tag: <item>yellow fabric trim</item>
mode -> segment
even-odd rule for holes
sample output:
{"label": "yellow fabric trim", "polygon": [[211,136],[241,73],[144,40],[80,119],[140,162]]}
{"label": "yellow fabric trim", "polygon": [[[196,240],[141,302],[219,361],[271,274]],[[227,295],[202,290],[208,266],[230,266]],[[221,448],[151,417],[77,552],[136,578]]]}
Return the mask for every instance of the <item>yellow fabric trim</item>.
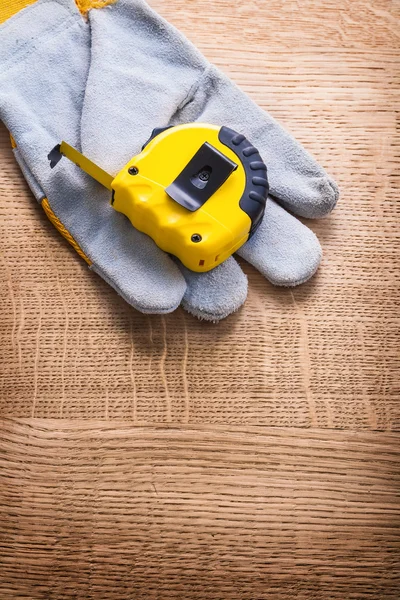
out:
{"label": "yellow fabric trim", "polygon": [[[47,198],[44,198],[41,204],[48,218],[55,227],[70,244],[75,250],[86,262],[89,266],[93,263],[85,254],[76,241],[54,213],[50,206]],[[24,8],[36,2],[36,0],[0,0],[0,24],[4,22]],[[114,3],[118,0],[75,0],[77,7],[84,16],[91,8],[102,8]],[[10,140],[12,148],[16,148],[16,142],[10,133]]]}
{"label": "yellow fabric trim", "polygon": [[[0,0],[0,24],[4,22],[24,8],[36,2],[36,0]],[[118,0],[75,0],[76,4],[82,15],[86,15],[89,10],[93,8],[99,9],[114,3]]]}
{"label": "yellow fabric trim", "polygon": [[47,216],[51,222],[55,227],[61,234],[70,244],[75,250],[86,262],[89,266],[92,264],[91,260],[87,257],[73,237],[70,233],[61,222],[52,210],[50,206],[47,198],[44,198],[41,204]]}
{"label": "yellow fabric trim", "polygon": [[37,0],[0,0],[0,23],[2,23],[27,6],[33,4]]}
{"label": "yellow fabric trim", "polygon": [[[70,244],[81,257],[86,261],[89,266],[92,264],[91,260],[87,257],[76,241],[70,233],[61,222],[52,210],[50,206],[47,198],[44,198],[41,204],[47,216],[53,225]],[[13,149],[17,147],[16,143],[12,135],[10,133],[10,137],[11,145]]]}
{"label": "yellow fabric trim", "polygon": [[86,15],[89,10],[94,8],[97,9],[103,8],[110,5],[118,1],[116,0],[75,0],[76,4],[82,15]]}

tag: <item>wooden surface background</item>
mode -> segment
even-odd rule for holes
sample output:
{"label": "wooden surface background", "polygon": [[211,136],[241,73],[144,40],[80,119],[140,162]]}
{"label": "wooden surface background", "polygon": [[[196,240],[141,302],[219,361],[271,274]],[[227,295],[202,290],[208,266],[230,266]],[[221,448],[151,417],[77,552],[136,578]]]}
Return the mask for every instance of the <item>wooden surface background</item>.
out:
{"label": "wooden surface background", "polygon": [[201,323],[180,310],[169,316],[144,316],[134,311],[84,264],[48,222],[28,190],[14,162],[5,130],[0,128],[1,299],[0,468],[0,599],[59,600],[188,599],[214,600],[315,599],[396,599],[400,597],[399,372],[399,132],[396,128],[399,102],[399,2],[386,0],[213,0],[151,0],[151,4],[189,36],[206,54],[291,131],[339,181],[342,200],[330,218],[310,225],[320,238],[325,252],[320,272],[311,282],[293,290],[275,288],[244,263],[250,282],[249,300],[241,311],[218,325]]}

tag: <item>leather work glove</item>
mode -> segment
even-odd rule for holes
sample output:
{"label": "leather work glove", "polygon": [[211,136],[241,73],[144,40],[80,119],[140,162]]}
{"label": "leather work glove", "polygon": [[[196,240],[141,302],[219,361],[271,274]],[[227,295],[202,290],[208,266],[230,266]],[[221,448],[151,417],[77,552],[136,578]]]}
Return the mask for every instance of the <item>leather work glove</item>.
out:
{"label": "leather work glove", "polygon": [[[309,218],[323,217],[332,210],[338,200],[338,187],[318,164],[275,120],[262,110],[219,70],[208,62],[186,38],[159,16],[142,0],[95,1],[80,0],[81,9],[93,6],[85,20],[72,0],[38,0],[0,26],[0,116],[16,141],[15,156],[33,192],[53,222],[95,271],[135,308],[145,313],[169,313],[182,304],[186,310],[202,319],[218,321],[239,308],[247,296],[247,279],[233,256],[208,273],[194,273],[160,250],[148,236],[134,229],[128,220],[109,205],[109,192],[67,160],[58,168],[50,170],[47,156],[51,149],[63,139],[76,147],[114,176],[141,148],[154,128],[194,121],[227,126],[245,135],[258,149],[268,167],[270,194],[262,223],[254,236],[237,252],[275,285],[294,286],[308,280],[316,271],[321,259],[321,247],[315,235],[290,213]],[[7,17],[7,0],[4,9],[0,9],[0,19]],[[17,0],[11,4],[28,4],[28,0]]]}

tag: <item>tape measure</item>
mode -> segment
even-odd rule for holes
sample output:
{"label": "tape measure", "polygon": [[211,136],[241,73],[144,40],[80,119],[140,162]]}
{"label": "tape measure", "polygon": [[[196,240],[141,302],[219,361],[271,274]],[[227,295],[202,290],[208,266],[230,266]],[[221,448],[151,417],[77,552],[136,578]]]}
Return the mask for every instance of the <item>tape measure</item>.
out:
{"label": "tape measure", "polygon": [[185,266],[194,271],[201,272],[209,271],[219,265],[241,247],[257,229],[263,217],[268,190],[267,168],[258,151],[243,135],[229,128],[198,123],[191,123],[183,125],[154,129],[150,138],[143,147],[141,153],[136,156],[114,177],[106,172],[64,141],[49,153],[50,167],[54,168],[63,155],[69,159],[111,191],[111,204],[115,210],[127,216],[134,227],[150,236],[161,249],[178,257]]}

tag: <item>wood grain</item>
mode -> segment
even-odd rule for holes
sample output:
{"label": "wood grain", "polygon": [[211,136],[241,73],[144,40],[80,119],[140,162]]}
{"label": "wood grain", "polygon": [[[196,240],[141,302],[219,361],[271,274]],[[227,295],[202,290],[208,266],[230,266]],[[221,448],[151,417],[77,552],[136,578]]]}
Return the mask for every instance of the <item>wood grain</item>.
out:
{"label": "wood grain", "polygon": [[0,600],[128,599],[155,598],[232,600],[397,599],[400,595],[399,431],[400,427],[399,194],[400,135],[398,126],[400,2],[386,0],[236,0],[151,0],[151,5],[183,31],[215,63],[296,136],[340,183],[341,201],[329,219],[306,223],[318,234],[325,252],[319,274],[310,282],[292,290],[274,288],[244,262],[243,267],[249,278],[249,297],[243,309],[218,325],[201,323],[180,310],[165,316],[144,316],[132,309],[95,275],[55,231],[33,199],[14,161],[5,129],[0,124],[0,414],[4,419],[0,427]]}
{"label": "wood grain", "polygon": [[250,279],[250,294],[244,309],[216,326],[200,323],[182,311],[163,317],[144,317],[129,307],[80,260],[52,227],[33,200],[13,160],[4,128],[0,136],[0,195],[2,275],[1,298],[1,414],[11,416],[133,419],[139,423],[206,422],[377,429],[399,428],[399,329],[398,174],[399,134],[395,128],[399,93],[398,40],[395,24],[400,5],[392,2],[287,2],[219,2],[176,0],[169,2],[153,1],[153,5],[188,35],[212,59],[297,136],[339,182],[342,194],[338,208],[328,219],[310,224],[319,236],[326,254],[318,276],[309,283],[292,290],[274,288],[248,265],[242,265]]}
{"label": "wood grain", "polygon": [[67,599],[166,598],[251,600],[256,599],[399,598],[399,435],[276,428],[183,427],[142,428],[123,423],[36,420],[4,421],[0,441],[3,453],[0,493],[0,518],[3,525],[0,588],[1,598]]}

